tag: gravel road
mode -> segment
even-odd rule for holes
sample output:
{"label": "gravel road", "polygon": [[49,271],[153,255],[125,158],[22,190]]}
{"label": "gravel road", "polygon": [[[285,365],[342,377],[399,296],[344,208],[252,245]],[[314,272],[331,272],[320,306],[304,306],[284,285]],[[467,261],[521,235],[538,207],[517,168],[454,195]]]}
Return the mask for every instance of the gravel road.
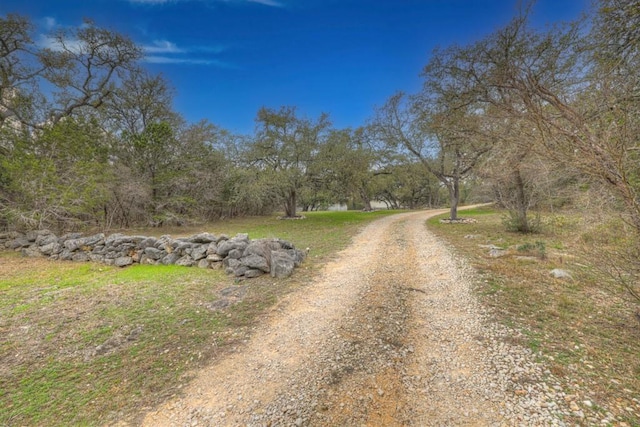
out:
{"label": "gravel road", "polygon": [[456,426],[567,425],[562,420],[580,418],[554,378],[529,350],[514,344],[520,338],[516,332],[492,322],[490,316],[475,300],[471,292],[473,273],[424,227],[426,218],[444,211],[430,211],[389,216],[373,222],[355,237],[353,244],[325,267],[321,275],[310,284],[287,296],[244,347],[200,372],[181,397],[167,402],[144,417],[143,426]]}

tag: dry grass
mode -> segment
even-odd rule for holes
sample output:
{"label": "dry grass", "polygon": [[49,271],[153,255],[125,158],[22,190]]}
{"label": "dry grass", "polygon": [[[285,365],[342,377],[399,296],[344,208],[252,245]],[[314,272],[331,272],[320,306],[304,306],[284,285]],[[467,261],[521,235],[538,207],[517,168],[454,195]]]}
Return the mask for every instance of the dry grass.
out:
{"label": "dry grass", "polygon": [[[636,315],[640,308],[621,287],[599,268],[606,253],[612,253],[625,234],[621,224],[615,221],[605,224],[592,222],[582,214],[567,213],[543,216],[544,230],[539,234],[525,235],[506,232],[502,222],[503,213],[489,207],[463,212],[463,216],[475,218],[478,223],[449,225],[440,224],[437,219],[429,220],[429,227],[456,248],[457,252],[470,261],[481,276],[477,291],[483,301],[501,321],[524,330],[528,338],[527,345],[540,354],[555,375],[563,379],[566,393],[578,396],[578,402],[589,400],[595,405],[591,408],[585,407],[585,413],[597,419],[599,414],[613,413],[621,424],[640,426],[640,323]],[[573,279],[556,279],[549,272],[557,268],[569,271]],[[505,249],[504,256],[491,258],[487,244]]]}

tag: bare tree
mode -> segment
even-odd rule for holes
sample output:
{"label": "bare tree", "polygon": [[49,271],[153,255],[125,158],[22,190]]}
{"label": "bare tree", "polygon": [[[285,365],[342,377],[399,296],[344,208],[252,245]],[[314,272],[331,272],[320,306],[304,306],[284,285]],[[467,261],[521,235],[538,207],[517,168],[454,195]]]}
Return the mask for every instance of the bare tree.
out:
{"label": "bare tree", "polygon": [[460,199],[460,187],[462,182],[474,169],[483,155],[490,150],[491,140],[484,137],[480,131],[478,118],[475,112],[465,109],[451,108],[444,98],[432,98],[423,94],[417,96],[409,97],[402,93],[398,93],[389,99],[384,107],[379,109],[373,124],[379,138],[390,146],[400,148],[414,157],[448,189],[450,204],[450,219],[456,220],[458,206]]}
{"label": "bare tree", "polygon": [[[133,67],[142,54],[141,50],[129,39],[121,34],[97,27],[87,20],[82,27],[72,30],[60,30],[48,36],[46,48],[34,43],[31,37],[32,25],[26,18],[16,15],[0,16],[0,128],[9,120],[28,127],[43,127],[46,123],[52,124],[85,108],[98,109],[114,90],[116,80]],[[40,90],[43,85],[54,88],[50,97]]]}

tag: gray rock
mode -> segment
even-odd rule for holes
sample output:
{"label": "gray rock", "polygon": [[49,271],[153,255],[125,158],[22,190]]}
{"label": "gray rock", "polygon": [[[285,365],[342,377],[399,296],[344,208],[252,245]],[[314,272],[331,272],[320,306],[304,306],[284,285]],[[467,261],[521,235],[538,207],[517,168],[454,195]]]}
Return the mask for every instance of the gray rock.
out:
{"label": "gray rock", "polygon": [[192,243],[201,243],[199,244],[215,242],[218,238],[214,235],[209,233],[203,232],[205,233],[200,233],[192,236],[188,238],[188,241]]}
{"label": "gray rock", "polygon": [[234,249],[230,251],[227,256],[228,258],[237,259],[241,258],[243,254],[243,251],[239,249]]}
{"label": "gray rock", "polygon": [[94,246],[98,244],[104,243],[105,235],[102,233],[98,233],[98,234],[90,236],[84,238],[84,245],[89,246]]}
{"label": "gray rock", "polygon": [[67,249],[63,249],[61,253],[59,255],[59,259],[61,260],[65,260],[67,261],[72,259],[73,255],[73,253]]}
{"label": "gray rock", "polygon": [[193,247],[191,251],[191,256],[193,259],[197,261],[202,259],[206,257],[207,255],[208,245],[204,244],[201,244],[201,245]]}
{"label": "gray rock", "polygon": [[49,230],[45,229],[41,229],[43,230],[36,230],[30,231],[25,234],[25,238],[30,242],[36,242],[37,238],[40,236],[46,236],[54,234]]}
{"label": "gray rock", "polygon": [[207,247],[206,254],[208,255],[217,254],[218,245],[214,242],[211,242]]}
{"label": "gray rock", "polygon": [[284,250],[280,250],[278,251],[272,251],[271,256],[270,272],[272,277],[277,278],[284,278],[289,277],[292,273],[295,267],[295,262],[291,255]]}
{"label": "gray rock", "polygon": [[35,240],[36,245],[40,246],[44,246],[48,245],[52,243],[58,243],[58,237],[52,234],[42,234],[37,236]]}
{"label": "gray rock", "polygon": [[115,233],[105,238],[105,245],[110,246],[118,246],[123,243],[127,242],[131,242],[131,239],[127,236],[121,233]]}
{"label": "gray rock", "polygon": [[164,235],[159,238],[157,243],[155,247],[159,249],[161,249],[165,250],[169,252],[176,248],[177,244],[177,242],[168,235]]}
{"label": "gray rock", "polygon": [[572,280],[573,278],[570,272],[567,271],[562,269],[554,269],[550,271],[550,273],[554,278],[561,279],[567,279]]}
{"label": "gray rock", "polygon": [[287,249],[286,252],[292,257],[294,261],[295,267],[299,267],[305,258],[306,257],[306,253],[300,250],[294,249]]}
{"label": "gray rock", "polygon": [[243,240],[238,240],[234,237],[233,239],[227,240],[219,244],[218,243],[218,248],[216,253],[221,256],[226,257],[232,250],[237,249],[243,251],[249,244]]}
{"label": "gray rock", "polygon": [[12,250],[29,247],[31,244],[28,239],[25,238],[27,237],[20,237],[5,243],[5,247]]}
{"label": "gray rock", "polygon": [[92,253],[101,255],[105,255],[108,251],[105,245],[97,245],[93,247]]}
{"label": "gray rock", "polygon": [[263,272],[268,273],[270,272],[270,267],[269,263],[266,258],[263,257],[256,254],[250,254],[239,259],[243,266],[244,265],[251,269],[257,269]]}
{"label": "gray rock", "polygon": [[198,262],[197,266],[204,269],[209,268],[211,263],[206,259],[202,259]]}
{"label": "gray rock", "polygon": [[61,245],[64,241],[73,239],[77,239],[82,237],[82,233],[79,233],[76,232],[72,233],[67,233],[59,237],[59,243],[61,243]]}
{"label": "gray rock", "polygon": [[232,270],[232,274],[237,277],[240,277],[245,275],[245,274],[249,269],[249,268],[243,265],[241,265]]}
{"label": "gray rock", "polygon": [[175,262],[175,265],[189,267],[193,266],[195,263],[194,259],[190,256],[189,255],[185,255]]}
{"label": "gray rock", "polygon": [[70,251],[75,251],[83,247],[91,247],[96,245],[104,241],[104,234],[100,233],[95,235],[76,239],[71,239],[64,241],[64,247]]}
{"label": "gray rock", "polygon": [[224,266],[233,270],[241,265],[242,265],[240,261],[238,259],[226,258],[223,260],[223,264]]}
{"label": "gray rock", "polygon": [[216,254],[212,254],[207,256],[206,260],[212,262],[220,262],[224,260],[225,259],[221,256]]}
{"label": "gray rock", "polygon": [[149,247],[154,248],[158,241],[159,240],[154,237],[147,237],[138,243],[138,247],[141,249],[145,249]]}
{"label": "gray rock", "polygon": [[21,251],[22,255],[26,257],[38,257],[43,256],[41,252],[38,247],[34,244],[33,245],[26,247],[22,248]]}
{"label": "gray rock", "polygon": [[234,240],[244,242],[248,244],[251,242],[247,233],[239,233],[232,239]]}
{"label": "gray rock", "polygon": [[283,249],[279,240],[275,239],[261,239],[252,242],[246,247],[243,253],[243,256],[246,256],[254,254],[264,258],[268,260],[270,259],[271,251]]}
{"label": "gray rock", "polygon": [[181,258],[179,254],[174,253],[170,253],[168,254],[162,258],[161,263],[165,265],[170,265],[174,264]]}
{"label": "gray rock", "polygon": [[154,247],[146,247],[144,250],[145,255],[154,260],[159,260],[166,256],[168,254],[163,250],[157,249]]}
{"label": "gray rock", "polygon": [[175,243],[175,245],[173,246],[176,251],[183,251],[185,250],[193,247],[193,244],[189,242],[185,241],[176,240]]}
{"label": "gray rock", "polygon": [[265,274],[265,272],[261,270],[257,269],[248,269],[244,274],[245,277],[248,278],[255,278]]}
{"label": "gray rock", "polygon": [[42,254],[50,256],[50,255],[59,254],[62,250],[62,246],[58,243],[57,242],[57,238],[56,241],[47,244],[40,247],[39,249]]}
{"label": "gray rock", "polygon": [[150,238],[146,236],[137,235],[133,236],[130,236],[131,241],[138,247],[139,247],[142,241],[149,239]]}

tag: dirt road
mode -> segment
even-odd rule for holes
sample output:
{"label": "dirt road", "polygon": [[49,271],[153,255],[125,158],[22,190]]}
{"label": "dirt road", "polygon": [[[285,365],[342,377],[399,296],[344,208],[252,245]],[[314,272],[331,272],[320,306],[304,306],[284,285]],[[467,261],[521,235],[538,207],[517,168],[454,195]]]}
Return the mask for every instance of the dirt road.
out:
{"label": "dirt road", "polygon": [[547,384],[549,372],[535,362],[527,349],[510,344],[513,332],[492,323],[471,295],[469,273],[424,226],[426,218],[443,211],[432,211],[396,215],[379,220],[366,227],[337,259],[327,265],[319,278],[283,301],[243,348],[199,373],[181,398],[170,401],[145,416],[143,426],[370,426],[562,425],[563,402]]}

